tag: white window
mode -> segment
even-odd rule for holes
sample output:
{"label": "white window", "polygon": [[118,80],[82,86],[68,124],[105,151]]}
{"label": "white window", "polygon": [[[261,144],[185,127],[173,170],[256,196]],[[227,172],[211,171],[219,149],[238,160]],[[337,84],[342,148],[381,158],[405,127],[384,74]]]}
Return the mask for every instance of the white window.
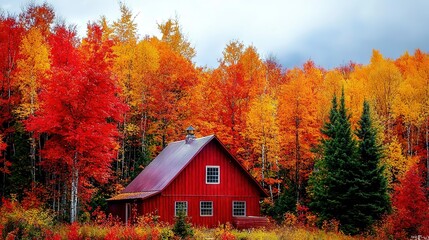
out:
{"label": "white window", "polygon": [[220,167],[218,166],[206,166],[206,184],[219,184],[220,182]]}
{"label": "white window", "polygon": [[183,212],[186,217],[188,214],[188,202],[186,201],[176,201],[175,204],[175,216],[178,216],[180,212]]}
{"label": "white window", "polygon": [[246,216],[246,202],[244,201],[233,201],[233,216]]}
{"label": "white window", "polygon": [[200,204],[200,216],[213,216],[213,202],[211,201],[201,201]]}

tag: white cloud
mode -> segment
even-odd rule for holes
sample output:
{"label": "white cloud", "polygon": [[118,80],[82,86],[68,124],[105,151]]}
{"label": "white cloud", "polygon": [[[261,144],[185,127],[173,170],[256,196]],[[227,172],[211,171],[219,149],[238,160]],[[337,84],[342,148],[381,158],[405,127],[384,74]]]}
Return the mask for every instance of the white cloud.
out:
{"label": "white cloud", "polygon": [[[276,55],[282,64],[288,67],[296,66],[311,58],[319,65],[329,68],[346,63],[350,60],[364,63],[368,62],[372,48],[378,48],[387,57],[395,58],[407,50],[412,52],[416,47],[428,52],[429,48],[429,31],[425,24],[429,21],[429,15],[425,13],[429,6],[429,2],[424,0],[402,1],[390,0],[368,1],[314,0],[292,1],[269,0],[265,1],[249,0],[183,0],[179,1],[169,0],[150,1],[146,0],[123,0],[137,16],[136,20],[140,35],[159,35],[157,24],[173,17],[177,14],[184,31],[197,50],[197,56],[194,60],[200,65],[215,67],[224,47],[229,41],[237,39],[256,46],[261,56]],[[96,21],[104,14],[112,22],[120,17],[119,0],[84,0],[80,1],[62,0],[52,0],[56,13],[66,19],[68,23],[77,24],[79,33],[83,36],[87,21]],[[0,0],[0,6],[5,10],[18,13],[21,7],[26,1],[12,1]],[[37,0],[36,3],[42,3],[42,0]]]}

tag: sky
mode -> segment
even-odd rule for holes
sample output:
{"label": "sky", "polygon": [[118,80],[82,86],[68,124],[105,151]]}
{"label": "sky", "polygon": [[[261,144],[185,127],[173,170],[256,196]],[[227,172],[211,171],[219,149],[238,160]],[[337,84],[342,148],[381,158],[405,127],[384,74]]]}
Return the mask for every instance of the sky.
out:
{"label": "sky", "polygon": [[[429,53],[429,1],[425,0],[307,0],[198,0],[122,0],[135,15],[140,37],[149,36],[160,36],[157,24],[177,16],[183,32],[196,50],[197,54],[193,60],[198,66],[216,68],[224,48],[230,41],[237,40],[242,42],[247,46],[251,45],[255,46],[262,59],[273,57],[285,68],[299,67],[310,58],[316,65],[329,69],[353,62],[365,64],[369,62],[373,49],[379,50],[385,57],[396,59],[407,51],[412,54],[417,48]],[[47,0],[53,7],[57,16],[67,23],[76,25],[80,37],[85,36],[86,24],[90,21],[98,21],[103,14],[111,22],[120,19],[119,0]],[[0,7],[4,12],[18,14],[29,1],[13,0],[0,0]],[[36,3],[43,3],[43,0],[32,0]]]}

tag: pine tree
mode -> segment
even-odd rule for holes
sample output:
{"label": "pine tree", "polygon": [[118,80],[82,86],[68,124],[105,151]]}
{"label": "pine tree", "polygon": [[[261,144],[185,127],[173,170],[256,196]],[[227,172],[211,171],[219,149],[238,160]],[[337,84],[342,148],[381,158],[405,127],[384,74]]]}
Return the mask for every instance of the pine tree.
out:
{"label": "pine tree", "polygon": [[382,149],[380,145],[377,143],[376,132],[372,125],[372,122],[370,116],[370,107],[368,102],[364,100],[363,111],[356,134],[359,140],[359,145],[360,167],[358,172],[360,181],[357,181],[355,185],[359,187],[359,194],[355,198],[356,203],[351,210],[356,218],[354,224],[357,228],[362,230],[367,229],[376,221],[381,219],[383,214],[390,210],[390,201],[389,196],[387,193],[387,183],[383,174],[384,168],[380,165],[380,161]]}
{"label": "pine tree", "polygon": [[356,218],[355,213],[351,210],[357,203],[355,200],[358,195],[363,194],[357,186],[361,180],[359,174],[359,164],[357,144],[352,135],[351,126],[345,103],[343,90],[339,107],[335,95],[332,101],[332,106],[328,122],[323,125],[322,132],[326,137],[321,142],[323,152],[323,156],[315,165],[316,168],[311,176],[310,181],[311,188],[310,193],[312,200],[310,206],[314,212],[318,213],[320,222],[333,219],[340,221],[340,229],[347,234],[355,234],[359,232],[359,228],[354,225]]}

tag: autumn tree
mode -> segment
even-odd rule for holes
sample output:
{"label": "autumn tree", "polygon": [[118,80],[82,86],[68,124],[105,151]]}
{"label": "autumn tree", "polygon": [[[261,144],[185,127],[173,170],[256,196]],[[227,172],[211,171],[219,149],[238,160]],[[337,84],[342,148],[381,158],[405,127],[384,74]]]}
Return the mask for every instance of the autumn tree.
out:
{"label": "autumn tree", "polygon": [[383,123],[386,127],[387,135],[388,139],[392,134],[394,111],[393,105],[395,100],[398,95],[398,89],[402,80],[402,76],[399,70],[395,65],[393,61],[389,59],[384,59],[379,51],[373,50],[373,54],[370,63],[367,67],[367,84],[370,95],[370,99],[368,99],[374,103],[374,109],[383,120]]}
{"label": "autumn tree", "polygon": [[[273,199],[273,194],[278,191],[279,187],[274,185],[279,184],[279,160],[280,156],[279,139],[279,128],[277,114],[277,101],[267,94],[263,94],[259,98],[255,98],[250,104],[250,109],[247,115],[246,123],[247,125],[245,131],[243,132],[245,139],[251,141],[251,150],[256,159],[252,158],[244,162],[245,166],[251,171],[258,181],[262,182],[262,186],[268,186],[271,199]],[[275,192],[274,188],[278,189]]]}
{"label": "autumn tree", "polygon": [[[14,112],[22,119],[26,119],[30,116],[33,116],[39,107],[39,103],[37,94],[40,90],[42,81],[47,77],[47,72],[50,68],[49,51],[48,47],[44,40],[44,38],[38,28],[31,28],[23,38],[20,48],[20,53],[21,57],[17,63],[17,71],[15,77],[16,78],[15,82],[21,94],[21,104]],[[36,153],[37,143],[32,133],[30,133],[30,148],[31,172],[33,184],[36,180]]]}
{"label": "autumn tree", "polygon": [[45,85],[40,97],[41,102],[39,111],[27,121],[27,129],[38,134],[44,133],[50,135],[43,150],[46,165],[61,165],[69,174],[66,179],[70,193],[70,222],[76,221],[78,212],[78,198],[84,203],[87,199],[81,197],[91,187],[91,180],[105,182],[109,175],[110,164],[115,155],[116,142],[118,135],[115,122],[120,119],[119,113],[123,108],[116,95],[118,90],[108,71],[108,64],[104,60],[110,49],[104,46],[101,40],[102,36],[100,27],[96,25],[88,25],[88,35],[84,40],[80,49],[77,48],[77,40],[73,31],[62,26],[56,27],[55,32],[50,41],[52,48],[52,72]]}
{"label": "autumn tree", "polygon": [[285,78],[285,83],[281,86],[279,98],[279,116],[281,139],[281,148],[285,158],[282,162],[283,166],[288,178],[286,182],[290,182],[294,185],[296,202],[301,201],[304,194],[309,175],[313,167],[314,159],[314,154],[311,150],[315,147],[320,136],[321,121],[318,114],[318,107],[316,103],[321,98],[321,94],[317,89],[321,84],[323,80],[323,71],[315,66],[313,62],[309,61],[303,65],[303,69],[295,68],[287,72]]}
{"label": "autumn tree", "polygon": [[[117,20],[109,27],[104,24],[104,28],[105,33],[110,33],[114,43],[112,47],[114,55],[112,69],[113,75],[117,81],[121,89],[120,94],[124,102],[129,106],[131,106],[133,87],[132,83],[136,81],[134,71],[138,64],[135,50],[137,47],[137,28],[132,11],[123,3],[120,4],[121,17]],[[136,132],[136,125],[131,120],[129,109],[122,113],[124,121],[119,126],[120,131],[123,136],[117,158],[116,167],[116,171],[120,179],[125,179],[128,172],[126,168],[127,164],[126,153],[131,144],[128,141],[130,137]]]}
{"label": "autumn tree", "polygon": [[396,187],[393,196],[393,203],[394,213],[388,217],[388,221],[392,223],[393,227],[390,229],[391,233],[395,239],[407,239],[413,236],[424,235],[429,235],[429,218],[428,214],[429,204],[425,192],[423,181],[424,181],[418,168],[416,163],[407,172],[401,180],[401,184]]}
{"label": "autumn tree", "polygon": [[166,146],[168,142],[181,138],[184,129],[192,123],[185,122],[191,115],[192,107],[195,103],[193,97],[192,89],[198,83],[197,72],[191,62],[183,56],[173,50],[168,44],[157,39],[151,39],[151,43],[157,50],[159,54],[159,68],[153,74],[148,84],[150,85],[149,96],[150,98],[148,102],[149,113],[152,118],[151,131],[156,141],[162,148]]}
{"label": "autumn tree", "polygon": [[1,193],[4,197],[5,192],[7,178],[6,175],[10,174],[10,168],[12,164],[11,157],[7,152],[7,144],[12,144],[13,131],[15,131],[14,126],[13,110],[19,99],[13,77],[15,73],[19,56],[19,47],[21,43],[22,35],[24,30],[17,20],[14,16],[6,16],[0,13],[0,121],[1,149],[0,153],[1,157],[0,163],[1,173],[3,175],[1,179],[2,187]]}
{"label": "autumn tree", "polygon": [[[395,103],[396,116],[402,119],[405,124],[406,136],[406,143],[407,155],[409,156],[426,157],[426,169],[429,169],[429,146],[428,142],[429,137],[428,130],[429,108],[429,55],[417,49],[413,56],[407,53],[396,60],[396,64],[400,70],[403,76],[403,80],[400,85],[397,101]],[[426,173],[427,178],[426,181],[428,187],[429,185],[429,174]],[[420,135],[422,131],[424,134]],[[424,141],[424,147],[422,146]]]}
{"label": "autumn tree", "polygon": [[55,19],[55,13],[52,6],[46,2],[40,5],[35,4],[34,2],[30,2],[26,7],[25,5],[23,12],[19,16],[20,21],[26,29],[37,28],[40,32],[42,36],[46,38],[50,35],[51,31],[51,26]]}
{"label": "autumn tree", "polygon": [[218,68],[214,70],[211,76],[211,83],[217,92],[213,97],[222,107],[215,109],[217,115],[215,119],[215,124],[214,132],[218,133],[221,138],[235,155],[236,153],[241,161],[246,158],[240,155],[246,151],[238,151],[244,143],[241,132],[245,130],[246,126],[246,112],[249,111],[250,101],[263,93],[266,86],[265,67],[254,47],[250,46],[245,48],[244,44],[238,41],[231,41],[225,48],[223,52],[223,57]]}
{"label": "autumn tree", "polygon": [[177,15],[175,19],[169,19],[163,23],[158,24],[158,28],[162,34],[161,41],[165,42],[177,53],[181,55],[187,59],[187,60],[191,60],[196,54],[195,50],[190,43],[184,34],[181,26],[179,22]]}

